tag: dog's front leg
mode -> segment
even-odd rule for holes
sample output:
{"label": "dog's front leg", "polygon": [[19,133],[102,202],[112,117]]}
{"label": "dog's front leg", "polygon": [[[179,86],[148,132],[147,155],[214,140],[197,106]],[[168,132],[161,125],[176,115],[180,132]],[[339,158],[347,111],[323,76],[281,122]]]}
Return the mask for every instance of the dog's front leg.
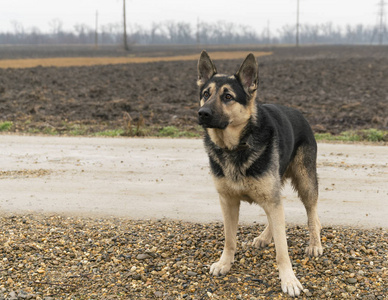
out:
{"label": "dog's front leg", "polygon": [[225,236],[224,249],[221,257],[219,261],[213,264],[210,269],[210,274],[215,275],[224,275],[230,270],[231,266],[234,261],[234,256],[236,249],[236,235],[238,223],[239,216],[240,200],[222,196],[220,194],[220,202],[222,210],[224,221],[224,232]]}
{"label": "dog's front leg", "polygon": [[276,203],[270,203],[263,208],[265,209],[274,241],[276,250],[276,257],[277,263],[279,270],[279,276],[281,280],[281,285],[283,292],[288,294],[291,296],[298,296],[303,289],[301,284],[294,274],[289,256],[288,251],[285,228],[285,221],[283,205],[280,201]]}

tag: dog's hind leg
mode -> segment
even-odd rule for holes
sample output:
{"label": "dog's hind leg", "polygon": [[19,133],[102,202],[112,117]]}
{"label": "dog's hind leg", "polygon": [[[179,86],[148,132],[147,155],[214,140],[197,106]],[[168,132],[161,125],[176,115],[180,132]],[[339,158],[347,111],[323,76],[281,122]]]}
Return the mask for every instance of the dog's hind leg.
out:
{"label": "dog's hind leg", "polygon": [[224,248],[223,252],[219,261],[213,264],[210,269],[210,274],[215,275],[224,275],[230,270],[231,266],[234,261],[234,256],[236,249],[236,236],[239,216],[240,200],[228,197],[224,197],[220,195],[220,202],[222,210],[224,221],[224,231],[225,235]]}
{"label": "dog's hind leg", "polygon": [[272,233],[269,225],[267,225],[267,226],[265,229],[258,237],[254,238],[253,243],[252,241],[252,246],[259,248],[263,248],[270,244],[272,240]]}
{"label": "dog's hind leg", "polygon": [[304,148],[300,147],[290,169],[290,175],[292,183],[304,205],[307,213],[310,238],[309,246],[305,249],[308,256],[320,256],[323,252],[320,235],[321,226],[317,212],[318,192],[318,183],[316,169],[316,157],[314,153],[314,149]]}
{"label": "dog's hind leg", "polygon": [[[302,196],[301,198],[306,210],[308,219],[308,225],[310,238],[309,245],[306,249],[306,254],[309,256],[318,256],[322,255],[323,251],[320,235],[321,225],[318,215],[317,210],[317,201],[318,197],[316,191],[311,191],[307,192],[308,196]],[[304,188],[298,187],[302,190]]]}

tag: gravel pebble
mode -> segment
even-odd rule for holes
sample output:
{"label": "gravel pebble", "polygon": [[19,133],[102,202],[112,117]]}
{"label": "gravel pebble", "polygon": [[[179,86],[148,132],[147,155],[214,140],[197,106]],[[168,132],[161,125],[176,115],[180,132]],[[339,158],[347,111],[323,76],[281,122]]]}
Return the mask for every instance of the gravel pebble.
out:
{"label": "gravel pebble", "polygon": [[348,283],[353,284],[357,283],[357,279],[355,278],[348,278],[347,281]]}
{"label": "gravel pebble", "polygon": [[139,254],[139,256],[138,254],[136,258],[139,260],[143,260],[146,259],[151,258],[151,256],[147,254]]}
{"label": "gravel pebble", "polygon": [[[215,277],[209,275],[209,266],[220,257],[223,247],[223,225],[219,223],[202,224],[163,220],[149,220],[141,221],[122,218],[92,218],[55,215],[5,215],[0,218],[0,299],[210,299],[278,299],[289,298],[280,291],[274,244],[262,249],[257,249],[247,245],[264,229],[264,225],[240,225],[238,235],[238,246],[234,264],[227,276]],[[300,298],[312,298],[383,299],[388,294],[387,277],[388,241],[386,229],[365,230],[339,227],[324,227],[322,231],[324,254],[319,258],[306,258],[304,252],[308,239],[307,226],[289,226],[287,230],[289,250],[295,272],[306,291]]]}
{"label": "gravel pebble", "polygon": [[355,291],[356,291],[357,288],[354,286],[348,286],[350,285],[346,286],[346,291],[351,293]]}

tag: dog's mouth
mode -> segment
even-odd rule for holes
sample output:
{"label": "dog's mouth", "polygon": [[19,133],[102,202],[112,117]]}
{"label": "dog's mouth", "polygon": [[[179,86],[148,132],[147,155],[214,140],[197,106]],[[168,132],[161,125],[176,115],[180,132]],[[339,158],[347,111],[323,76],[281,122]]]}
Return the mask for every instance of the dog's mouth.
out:
{"label": "dog's mouth", "polygon": [[222,130],[226,128],[229,124],[230,123],[226,121],[222,122],[206,122],[200,119],[199,120],[199,125],[203,126],[205,128],[221,129]]}

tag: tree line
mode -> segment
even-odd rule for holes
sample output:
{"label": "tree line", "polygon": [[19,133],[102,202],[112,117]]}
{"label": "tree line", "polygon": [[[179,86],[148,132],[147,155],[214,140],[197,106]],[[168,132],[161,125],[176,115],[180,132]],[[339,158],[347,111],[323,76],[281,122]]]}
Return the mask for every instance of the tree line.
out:
{"label": "tree line", "polygon": [[[219,22],[215,23],[201,22],[194,26],[187,22],[173,21],[168,21],[160,23],[154,23],[148,28],[135,24],[127,27],[127,39],[132,44],[150,45],[155,44],[291,44],[295,43],[296,25],[285,25],[274,33],[269,28],[265,28],[259,33],[250,27],[229,22]],[[93,44],[97,43],[103,45],[121,44],[123,40],[123,29],[121,24],[113,23],[100,26],[97,31],[85,24],[76,24],[71,32],[63,29],[63,23],[57,19],[50,21],[50,32],[43,32],[37,27],[25,29],[21,23],[13,22],[13,31],[7,32],[0,32],[0,44]],[[299,39],[301,44],[377,44],[382,30],[377,26],[349,25],[342,28],[331,23],[313,25],[309,24],[301,24],[299,28]],[[383,38],[383,43],[388,45],[388,30],[384,27]]]}

